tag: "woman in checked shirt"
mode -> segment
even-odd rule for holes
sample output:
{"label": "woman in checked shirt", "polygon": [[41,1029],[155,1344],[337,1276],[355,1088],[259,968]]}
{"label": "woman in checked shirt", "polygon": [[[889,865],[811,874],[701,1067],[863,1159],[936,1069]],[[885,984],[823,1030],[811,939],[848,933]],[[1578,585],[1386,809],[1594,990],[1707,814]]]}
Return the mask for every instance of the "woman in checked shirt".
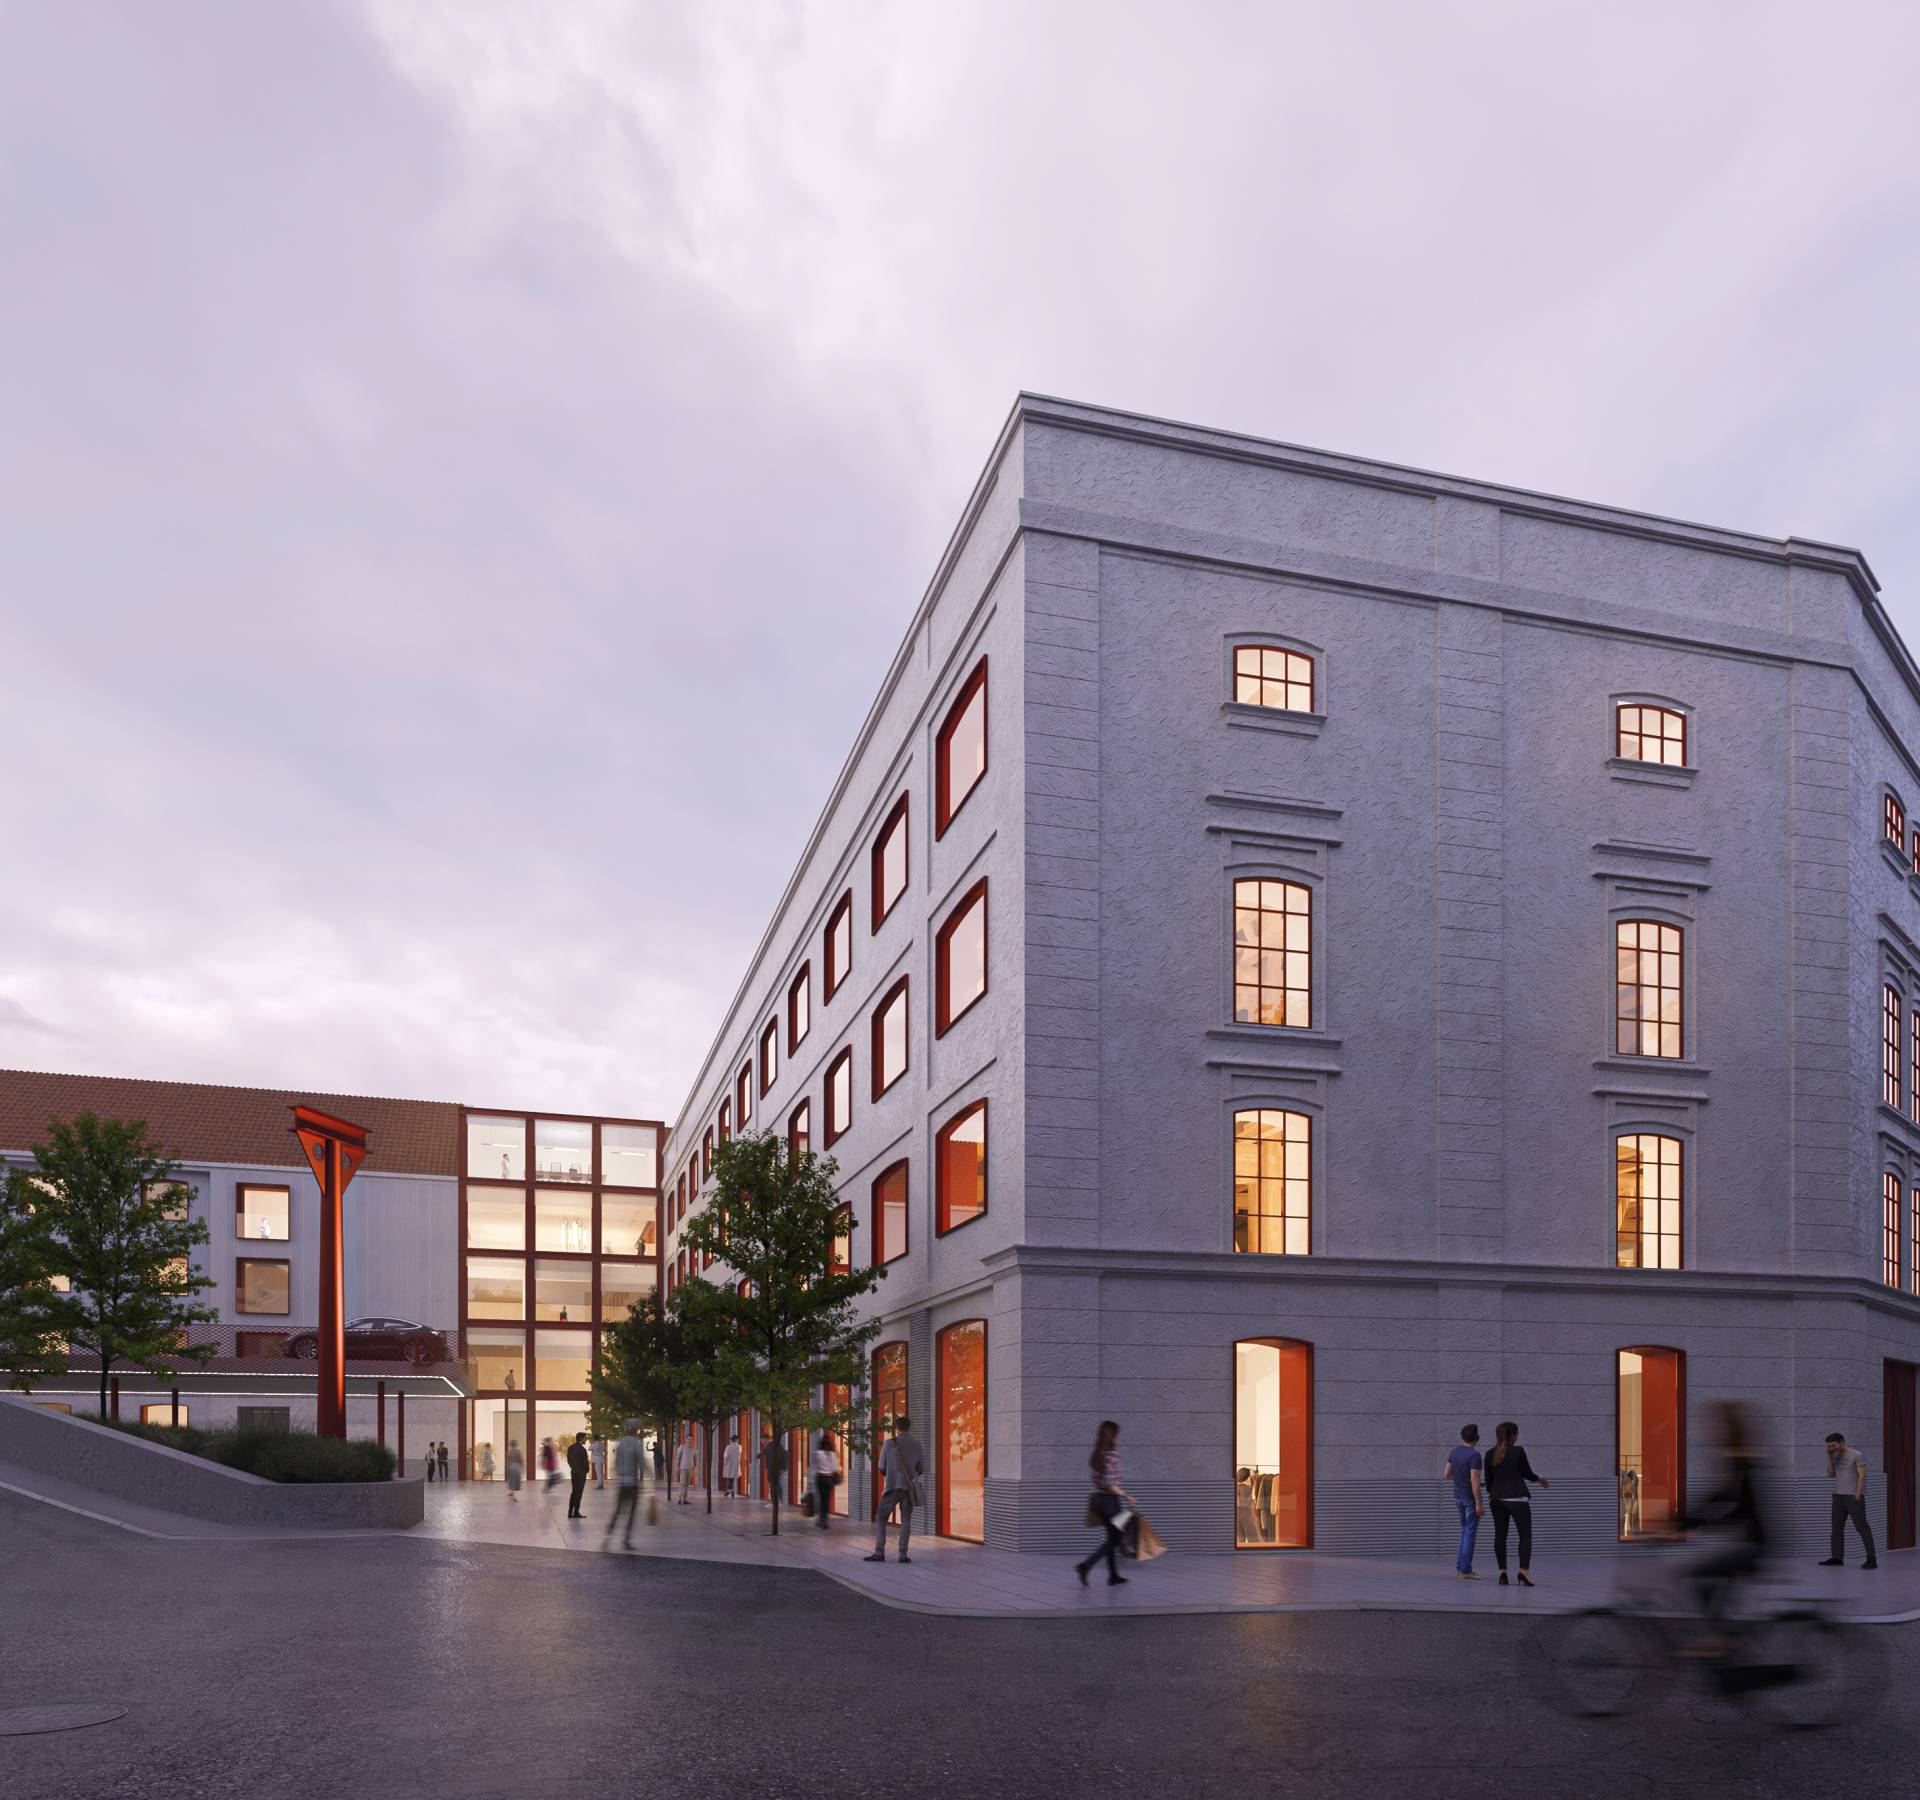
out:
{"label": "woman in checked shirt", "polygon": [[1091,1567],[1104,1556],[1107,1563],[1109,1584],[1123,1584],[1128,1579],[1118,1572],[1117,1555],[1123,1543],[1123,1534],[1114,1521],[1123,1511],[1132,1512],[1131,1500],[1121,1486],[1121,1461],[1116,1448],[1119,1428],[1115,1421],[1102,1421],[1089,1462],[1093,1486],[1088,1508],[1090,1521],[1097,1517],[1104,1529],[1103,1545],[1075,1566],[1081,1585],[1086,1585]]}

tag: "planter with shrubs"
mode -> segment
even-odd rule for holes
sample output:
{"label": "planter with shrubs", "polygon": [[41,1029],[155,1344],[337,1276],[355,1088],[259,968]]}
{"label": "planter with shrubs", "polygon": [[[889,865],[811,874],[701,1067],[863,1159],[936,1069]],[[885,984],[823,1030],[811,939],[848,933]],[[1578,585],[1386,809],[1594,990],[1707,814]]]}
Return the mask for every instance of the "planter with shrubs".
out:
{"label": "planter with shrubs", "polygon": [[330,1483],[387,1482],[393,1479],[397,1462],[392,1450],[371,1440],[322,1437],[312,1432],[232,1428],[216,1430],[109,1420],[116,1429],[261,1478],[282,1483]]}

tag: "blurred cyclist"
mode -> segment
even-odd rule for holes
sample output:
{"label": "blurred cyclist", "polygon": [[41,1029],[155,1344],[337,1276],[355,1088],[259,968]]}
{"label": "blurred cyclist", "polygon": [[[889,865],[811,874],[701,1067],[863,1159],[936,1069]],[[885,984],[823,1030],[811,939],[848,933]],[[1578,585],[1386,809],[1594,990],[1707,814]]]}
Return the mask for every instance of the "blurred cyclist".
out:
{"label": "blurred cyclist", "polygon": [[[1713,1533],[1716,1542],[1707,1555],[1692,1563],[1687,1577],[1696,1588],[1703,1617],[1717,1625],[1726,1617],[1741,1583],[1752,1580],[1765,1560],[1768,1538],[1761,1499],[1760,1454],[1744,1408],[1738,1401],[1720,1400],[1712,1403],[1717,1442],[1723,1461],[1720,1482],[1685,1526]],[[1721,1653],[1729,1646],[1723,1639],[1711,1639],[1698,1646],[1701,1654]]]}

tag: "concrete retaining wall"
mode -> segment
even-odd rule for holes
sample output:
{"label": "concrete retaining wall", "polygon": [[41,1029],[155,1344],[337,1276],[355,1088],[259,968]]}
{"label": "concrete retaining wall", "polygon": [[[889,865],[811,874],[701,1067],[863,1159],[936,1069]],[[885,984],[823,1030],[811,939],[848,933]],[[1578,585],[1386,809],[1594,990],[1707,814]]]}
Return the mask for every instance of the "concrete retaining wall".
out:
{"label": "concrete retaining wall", "polygon": [[421,1522],[424,1514],[424,1482],[417,1479],[363,1483],[290,1484],[271,1482],[83,1419],[46,1410],[29,1399],[0,1395],[0,1460],[145,1506],[229,1524],[288,1529],[406,1529]]}

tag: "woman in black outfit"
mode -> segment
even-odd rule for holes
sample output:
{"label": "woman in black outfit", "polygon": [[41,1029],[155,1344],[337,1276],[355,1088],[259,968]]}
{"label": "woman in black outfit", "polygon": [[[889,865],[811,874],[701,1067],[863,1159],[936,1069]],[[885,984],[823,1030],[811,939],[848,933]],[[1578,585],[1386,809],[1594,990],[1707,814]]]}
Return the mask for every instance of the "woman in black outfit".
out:
{"label": "woman in black outfit", "polygon": [[1518,1527],[1519,1584],[1532,1587],[1530,1576],[1532,1524],[1528,1481],[1546,1488],[1551,1484],[1532,1469],[1525,1450],[1517,1444],[1518,1424],[1508,1421],[1497,1425],[1494,1445],[1486,1457],[1483,1480],[1492,1509],[1495,1528],[1495,1551],[1500,1585],[1508,1585],[1507,1548],[1509,1521]]}

